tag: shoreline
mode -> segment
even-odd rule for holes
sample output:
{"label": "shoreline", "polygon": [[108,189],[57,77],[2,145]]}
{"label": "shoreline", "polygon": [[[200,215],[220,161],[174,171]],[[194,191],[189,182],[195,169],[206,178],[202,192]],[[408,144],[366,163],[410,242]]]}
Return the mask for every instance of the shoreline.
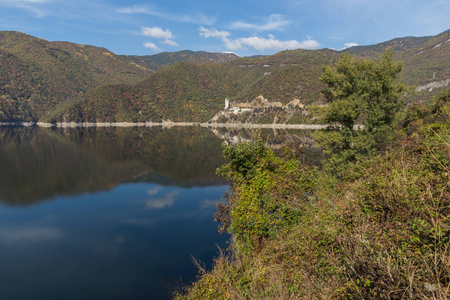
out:
{"label": "shoreline", "polygon": [[327,125],[313,124],[263,124],[241,123],[212,123],[190,122],[172,122],[164,121],[162,122],[135,122],[137,123],[129,122],[101,122],[97,123],[91,122],[78,123],[74,122],[67,122],[49,123],[39,122],[35,123],[29,122],[0,122],[0,126],[32,126],[62,128],[76,128],[83,127],[81,128],[96,127],[155,127],[160,126],[166,128],[177,126],[197,126],[209,128],[243,128],[256,129],[260,128],[279,129],[305,129],[310,130],[323,129],[327,127]]}

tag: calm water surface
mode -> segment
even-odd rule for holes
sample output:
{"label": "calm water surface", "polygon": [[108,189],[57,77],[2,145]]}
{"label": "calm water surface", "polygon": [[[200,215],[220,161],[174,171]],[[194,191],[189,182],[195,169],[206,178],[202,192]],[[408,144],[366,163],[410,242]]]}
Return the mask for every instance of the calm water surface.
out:
{"label": "calm water surface", "polygon": [[[204,128],[124,128],[78,129],[12,128],[0,127],[0,254],[0,299],[168,299],[177,286],[193,281],[198,273],[191,257],[199,258],[208,268],[219,247],[227,248],[228,235],[218,235],[217,224],[212,220],[216,205],[228,188],[228,183],[215,175],[215,169],[224,163],[221,153],[221,140],[236,141],[236,134],[222,131],[214,133]],[[286,140],[285,134],[278,134],[273,138],[276,143]]]}

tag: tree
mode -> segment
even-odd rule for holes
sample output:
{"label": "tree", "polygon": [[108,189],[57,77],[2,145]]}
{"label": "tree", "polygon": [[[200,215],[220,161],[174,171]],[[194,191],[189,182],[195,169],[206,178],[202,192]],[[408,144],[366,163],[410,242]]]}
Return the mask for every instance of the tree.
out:
{"label": "tree", "polygon": [[344,169],[347,163],[357,160],[363,156],[374,155],[392,131],[392,127],[396,114],[404,105],[401,96],[406,89],[400,78],[402,62],[394,63],[392,50],[384,51],[382,58],[366,60],[353,59],[348,53],[342,55],[336,67],[323,66],[321,80],[328,86],[322,92],[328,105],[321,109],[321,118],[324,123],[331,124],[328,129],[318,135],[318,140],[327,156],[326,165],[339,174]]}

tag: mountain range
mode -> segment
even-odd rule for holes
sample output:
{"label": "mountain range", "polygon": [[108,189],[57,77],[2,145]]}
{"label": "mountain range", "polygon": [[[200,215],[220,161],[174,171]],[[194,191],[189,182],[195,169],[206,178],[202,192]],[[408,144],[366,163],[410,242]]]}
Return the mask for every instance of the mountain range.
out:
{"label": "mountain range", "polygon": [[419,92],[408,94],[406,101],[427,101],[446,84],[439,84],[450,80],[450,29],[436,36],[399,38],[374,45],[353,47],[339,51],[330,49],[310,50],[286,50],[270,56],[242,57],[229,53],[194,52],[189,50],[145,56],[117,55],[104,48],[65,42],[51,42],[18,32],[0,31],[0,122],[36,121],[53,122],[67,121],[86,122],[159,121],[163,120],[200,122],[209,120],[222,108],[225,97],[238,102],[250,101],[261,95],[270,100],[285,104],[297,98],[305,104],[319,103],[323,100],[320,91],[324,86],[319,80],[322,66],[336,63],[343,52],[362,59],[378,57],[387,47],[393,50],[395,60],[403,62],[402,77],[406,84],[417,86],[427,86]]}

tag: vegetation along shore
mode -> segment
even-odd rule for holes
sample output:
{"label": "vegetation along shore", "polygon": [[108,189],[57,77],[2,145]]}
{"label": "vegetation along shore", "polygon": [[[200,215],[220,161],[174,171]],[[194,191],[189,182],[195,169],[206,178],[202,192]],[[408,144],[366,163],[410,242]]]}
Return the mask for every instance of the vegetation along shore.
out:
{"label": "vegetation along shore", "polygon": [[[200,262],[198,281],[174,293],[174,299],[449,299],[450,292],[450,88],[428,102],[406,106],[400,96],[409,89],[401,80],[402,63],[393,62],[391,53],[387,52],[377,60],[360,60],[346,55],[342,56],[335,67],[324,67],[321,79],[327,86],[323,91],[327,104],[319,113],[322,122],[337,124],[317,133],[316,138],[323,149],[325,156],[319,168],[302,164],[295,149],[286,148],[282,156],[276,156],[260,139],[235,146],[224,146],[223,153],[230,161],[217,171],[232,182],[232,187],[226,195],[227,204],[218,204],[215,218],[219,223],[219,230],[229,232],[232,237],[230,247],[220,252],[214,262],[214,269],[207,271]],[[364,127],[354,128],[356,122],[362,123]]]}

